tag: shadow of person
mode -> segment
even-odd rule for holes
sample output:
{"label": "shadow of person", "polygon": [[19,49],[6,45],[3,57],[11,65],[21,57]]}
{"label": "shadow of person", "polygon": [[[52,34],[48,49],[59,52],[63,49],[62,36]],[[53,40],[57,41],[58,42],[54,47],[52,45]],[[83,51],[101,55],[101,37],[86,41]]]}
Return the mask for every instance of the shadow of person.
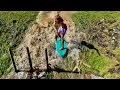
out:
{"label": "shadow of person", "polygon": [[95,45],[90,44],[85,41],[81,41],[81,45],[83,45],[89,48],[89,49],[93,49],[96,50],[99,55],[100,55],[99,50],[98,49],[93,46]]}
{"label": "shadow of person", "polygon": [[87,41],[78,41],[80,42],[73,40],[70,41],[75,45],[75,48],[80,49],[80,51],[83,45],[89,48],[89,49],[93,49],[96,50],[100,57],[99,49],[98,51],[98,49],[94,47],[95,46],[91,44],[86,42]]}

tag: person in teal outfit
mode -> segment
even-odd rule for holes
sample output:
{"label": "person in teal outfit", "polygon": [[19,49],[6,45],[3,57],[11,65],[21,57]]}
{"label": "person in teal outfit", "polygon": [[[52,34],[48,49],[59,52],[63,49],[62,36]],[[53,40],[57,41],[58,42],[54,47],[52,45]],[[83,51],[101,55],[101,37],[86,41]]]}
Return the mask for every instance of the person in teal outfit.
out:
{"label": "person in teal outfit", "polygon": [[[59,11],[58,14],[55,16],[54,21],[54,26],[55,34],[56,34],[55,38],[59,37],[61,39],[62,43],[62,48],[61,46],[60,50],[63,50],[64,46],[64,37],[66,33],[67,29],[67,26],[64,22],[64,21],[60,15],[59,17]],[[59,24],[60,26],[58,30],[57,31],[57,26],[55,25]]]}

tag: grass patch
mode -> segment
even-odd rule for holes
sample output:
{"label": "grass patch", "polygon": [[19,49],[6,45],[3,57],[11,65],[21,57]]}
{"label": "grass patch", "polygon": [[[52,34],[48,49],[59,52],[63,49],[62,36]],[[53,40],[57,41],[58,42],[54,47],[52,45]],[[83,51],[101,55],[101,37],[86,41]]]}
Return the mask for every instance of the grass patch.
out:
{"label": "grass patch", "polygon": [[35,21],[37,14],[38,16],[38,11],[0,11],[0,70],[1,68],[0,72],[0,76],[5,72],[10,65],[10,59],[8,54],[6,53],[8,53],[8,49],[10,48],[14,49],[13,48],[15,49],[22,41],[26,32],[28,31],[28,28],[31,24],[32,26],[33,21]]}
{"label": "grass patch", "polygon": [[117,73],[112,73],[114,74],[107,73],[104,77],[108,79],[119,79],[120,77],[120,72],[119,74]]}
{"label": "grass patch", "polygon": [[4,54],[0,59],[0,78],[6,71],[8,67],[9,69],[10,64],[11,66],[11,61],[9,55],[8,54]]}
{"label": "grass patch", "polygon": [[88,32],[88,29],[92,29],[91,28],[96,26],[96,23],[100,20],[104,19],[109,20],[115,20],[120,21],[120,12],[118,11],[79,11],[81,12],[72,15],[73,20],[76,26],[77,27],[78,27],[80,31],[83,31]]}
{"label": "grass patch", "polygon": [[111,20],[120,20],[120,12],[118,11],[80,11],[79,13],[75,14],[72,16],[73,20],[77,26],[80,26],[82,22],[82,25],[86,25],[88,21],[89,23],[92,22],[98,21],[102,19]]}

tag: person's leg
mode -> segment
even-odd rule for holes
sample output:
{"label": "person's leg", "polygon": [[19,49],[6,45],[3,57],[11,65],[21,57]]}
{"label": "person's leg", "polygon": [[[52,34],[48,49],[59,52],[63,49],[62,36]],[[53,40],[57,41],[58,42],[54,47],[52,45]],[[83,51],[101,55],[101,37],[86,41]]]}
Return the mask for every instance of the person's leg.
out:
{"label": "person's leg", "polygon": [[56,33],[55,35],[55,40],[56,40],[58,36],[57,35]]}
{"label": "person's leg", "polygon": [[63,50],[64,46],[64,36],[61,34],[60,33],[62,44],[62,48],[61,46],[60,50]]}
{"label": "person's leg", "polygon": [[60,33],[56,33],[55,38],[56,41],[57,37],[61,38],[61,37]]}

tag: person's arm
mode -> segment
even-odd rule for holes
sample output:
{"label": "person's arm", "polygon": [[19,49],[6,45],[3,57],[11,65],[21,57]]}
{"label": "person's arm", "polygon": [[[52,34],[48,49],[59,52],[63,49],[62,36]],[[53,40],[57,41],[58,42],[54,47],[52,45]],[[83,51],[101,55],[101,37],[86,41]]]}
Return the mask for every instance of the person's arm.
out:
{"label": "person's arm", "polygon": [[56,22],[54,18],[54,22],[53,27],[57,36],[58,36],[58,32],[56,26],[57,23]]}
{"label": "person's arm", "polygon": [[57,28],[56,27],[56,23],[54,19],[53,29],[54,28],[56,34]]}
{"label": "person's arm", "polygon": [[67,30],[70,30],[70,26],[67,20],[65,20],[65,23],[67,27]]}
{"label": "person's arm", "polygon": [[55,17],[54,18],[54,25],[53,26],[56,34],[57,34],[57,30],[56,26],[57,22],[56,24],[56,19],[59,15],[59,11],[57,11],[57,13]]}

